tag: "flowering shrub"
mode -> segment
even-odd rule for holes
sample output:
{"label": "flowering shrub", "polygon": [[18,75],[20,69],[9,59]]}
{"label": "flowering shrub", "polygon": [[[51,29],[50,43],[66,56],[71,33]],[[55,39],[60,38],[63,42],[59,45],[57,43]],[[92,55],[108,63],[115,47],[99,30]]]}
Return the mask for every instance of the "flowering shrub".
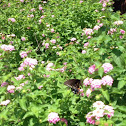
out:
{"label": "flowering shrub", "polygon": [[[109,0],[98,0],[94,1],[90,0],[85,1],[81,0],[50,0],[46,1],[38,0],[17,0],[9,1],[5,0],[0,2],[1,9],[0,14],[0,63],[0,123],[1,126],[51,126],[55,125],[60,126],[82,126],[101,125],[99,126],[108,125],[126,125],[125,107],[126,89],[125,87],[126,79],[125,75],[126,71],[126,46],[125,42],[126,36],[126,28],[125,15],[120,16],[119,12],[114,13],[112,7],[113,1]],[[80,79],[82,82],[78,94],[74,94],[64,83],[66,81],[73,78]]]}

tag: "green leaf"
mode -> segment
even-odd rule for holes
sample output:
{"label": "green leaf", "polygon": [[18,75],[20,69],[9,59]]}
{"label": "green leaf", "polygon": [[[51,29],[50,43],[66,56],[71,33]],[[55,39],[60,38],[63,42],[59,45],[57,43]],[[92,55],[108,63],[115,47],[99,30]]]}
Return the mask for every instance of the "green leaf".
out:
{"label": "green leaf", "polygon": [[33,112],[28,112],[24,115],[23,119],[25,119],[26,118],[34,115]]}
{"label": "green leaf", "polygon": [[19,103],[22,109],[26,111],[27,111],[26,100],[26,98],[24,96],[23,98],[19,100]]}
{"label": "green leaf", "polygon": [[107,89],[105,92],[104,90],[101,90],[103,95],[106,99],[108,102],[110,99],[110,97]]}
{"label": "green leaf", "polygon": [[104,70],[101,66],[98,71],[98,74],[101,78],[103,76]]}
{"label": "green leaf", "polygon": [[120,80],[118,83],[118,89],[120,89],[124,87],[126,83],[125,82],[124,80]]}
{"label": "green leaf", "polygon": [[85,123],[84,122],[80,122],[79,125],[80,126],[85,126]]}

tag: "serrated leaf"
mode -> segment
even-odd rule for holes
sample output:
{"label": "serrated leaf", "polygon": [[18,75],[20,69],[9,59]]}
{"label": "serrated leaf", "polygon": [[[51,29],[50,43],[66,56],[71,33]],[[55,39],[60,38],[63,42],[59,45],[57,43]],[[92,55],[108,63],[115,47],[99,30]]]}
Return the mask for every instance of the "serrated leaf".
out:
{"label": "serrated leaf", "polygon": [[118,83],[118,89],[120,89],[124,87],[126,83],[124,80],[120,80]]}

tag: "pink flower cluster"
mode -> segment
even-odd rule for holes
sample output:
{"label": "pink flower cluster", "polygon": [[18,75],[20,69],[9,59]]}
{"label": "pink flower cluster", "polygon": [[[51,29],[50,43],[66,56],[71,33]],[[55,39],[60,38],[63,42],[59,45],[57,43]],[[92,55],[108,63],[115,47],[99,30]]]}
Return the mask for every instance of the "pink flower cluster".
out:
{"label": "pink flower cluster", "polygon": [[120,29],[121,34],[125,34],[125,31],[122,29]]}
{"label": "pink flower cluster", "polygon": [[26,58],[23,63],[21,63],[19,68],[18,69],[18,70],[23,71],[25,69],[23,68],[29,66],[31,70],[35,67],[36,64],[37,66],[38,62],[36,59],[28,58]]}
{"label": "pink flower cluster", "polygon": [[108,118],[112,117],[113,115],[114,117],[114,112],[113,107],[112,107],[108,105],[103,105],[105,104],[101,101],[95,101],[97,102],[93,103],[93,107],[95,107],[95,110],[91,112],[90,112],[86,115],[87,121],[86,119],[87,123],[93,124],[94,125],[96,120],[98,120],[106,115],[107,115]]}
{"label": "pink flower cluster", "polygon": [[27,57],[27,52],[23,51],[20,53],[21,58],[23,58]]}
{"label": "pink flower cluster", "polygon": [[93,34],[93,29],[88,28],[84,28],[83,30],[86,35],[87,36]]}
{"label": "pink flower cluster", "polygon": [[[104,73],[106,73],[112,70],[113,68],[112,64],[108,63],[104,63],[102,66],[104,69]],[[91,66],[90,66],[88,70],[89,73],[92,74],[96,71],[97,71],[95,64]]]}
{"label": "pink flower cluster", "polygon": [[14,85],[8,85],[7,90],[9,93],[14,93],[15,87]]}
{"label": "pink flower cluster", "polygon": [[8,82],[3,82],[1,85],[1,87],[8,85]]}
{"label": "pink flower cluster", "polygon": [[1,49],[5,51],[11,51],[15,50],[14,46],[10,45],[7,45],[3,44],[2,46],[1,44]]}
{"label": "pink flower cluster", "polygon": [[46,65],[46,70],[49,71],[53,69],[51,67],[55,65],[52,63],[48,63],[47,67]]}
{"label": "pink flower cluster", "polygon": [[113,69],[113,68],[112,64],[108,63],[104,63],[102,66],[104,69],[104,73],[107,73]]}
{"label": "pink flower cluster", "polygon": [[123,21],[115,21],[114,23],[115,25],[119,25],[123,24]]}
{"label": "pink flower cluster", "polygon": [[108,32],[108,34],[112,35],[113,33],[117,31],[116,28],[111,28]]}
{"label": "pink flower cluster", "polygon": [[58,113],[52,112],[48,115],[48,119],[49,123],[57,124],[55,123],[61,120],[60,119],[58,115]]}
{"label": "pink flower cluster", "polygon": [[18,75],[20,76],[14,78],[17,80],[25,79],[25,76],[23,75]]}
{"label": "pink flower cluster", "polygon": [[111,76],[107,75],[105,76],[101,79],[97,79],[87,78],[83,81],[83,84],[86,86],[90,86],[90,87],[86,92],[87,97],[89,97],[89,96],[93,90],[94,91],[96,89],[101,88],[102,84],[104,87],[105,85],[112,86],[113,82],[113,78]]}
{"label": "pink flower cluster", "polygon": [[8,21],[15,22],[16,21],[15,18],[8,18]]}
{"label": "pink flower cluster", "polygon": [[95,64],[91,66],[90,66],[88,70],[89,73],[91,74],[95,72],[96,71],[96,67]]}
{"label": "pink flower cluster", "polygon": [[5,100],[7,101],[2,101],[0,104],[1,105],[5,106],[9,104],[10,102],[10,100]]}

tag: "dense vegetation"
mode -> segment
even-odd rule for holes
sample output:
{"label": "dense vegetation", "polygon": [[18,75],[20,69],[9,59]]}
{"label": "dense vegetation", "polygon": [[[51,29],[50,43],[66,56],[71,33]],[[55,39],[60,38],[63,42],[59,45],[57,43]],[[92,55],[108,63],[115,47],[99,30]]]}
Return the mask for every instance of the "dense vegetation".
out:
{"label": "dense vegetation", "polygon": [[[0,77],[0,126],[51,126],[55,125],[60,126],[90,126],[95,125],[104,126],[125,126],[126,122],[126,101],[125,103],[126,95],[126,45],[126,36],[125,32],[126,28],[126,14],[120,16],[120,12],[114,12],[112,7],[113,1],[107,0],[96,1],[90,0],[81,1],[79,0],[50,0],[46,1],[36,0],[1,0],[0,3]],[[79,94],[74,94],[64,83],[65,81],[74,78],[82,80],[82,85]]]}

